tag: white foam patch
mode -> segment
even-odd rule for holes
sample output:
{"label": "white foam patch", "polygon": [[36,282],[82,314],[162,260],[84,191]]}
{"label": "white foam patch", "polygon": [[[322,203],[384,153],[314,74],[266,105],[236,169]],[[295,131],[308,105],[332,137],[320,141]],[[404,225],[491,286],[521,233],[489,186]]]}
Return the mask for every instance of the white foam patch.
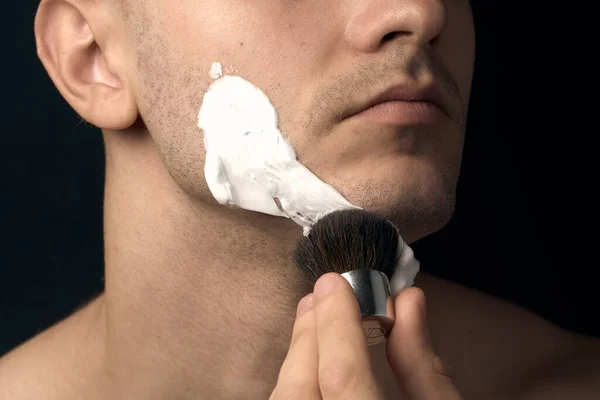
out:
{"label": "white foam patch", "polygon": [[[203,131],[206,154],[204,172],[206,181],[213,196],[220,204],[282,217],[290,218],[303,228],[307,236],[313,224],[330,212],[345,209],[361,209],[348,201],[334,188],[321,180],[297,160],[297,155],[284,134],[279,130],[276,110],[263,92],[250,82],[238,76],[224,75],[221,63],[212,63],[209,75],[214,81],[204,95],[203,103],[198,115],[198,127]],[[390,283],[394,292],[398,292],[412,283],[419,268],[411,249],[401,240],[401,245],[404,250],[400,263]]]}

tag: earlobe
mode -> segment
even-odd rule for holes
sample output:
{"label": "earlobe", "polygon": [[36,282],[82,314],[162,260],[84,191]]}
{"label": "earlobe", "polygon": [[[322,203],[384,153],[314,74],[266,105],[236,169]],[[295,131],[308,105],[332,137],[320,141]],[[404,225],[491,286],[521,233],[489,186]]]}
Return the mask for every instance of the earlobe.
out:
{"label": "earlobe", "polygon": [[[35,23],[35,33],[38,55],[54,84],[73,109],[86,121],[102,129],[113,130],[120,130],[128,128],[138,119],[138,109],[133,92],[119,75],[118,71],[111,70],[106,54],[88,21],[93,19],[95,3],[75,0],[42,0],[37,13]],[[94,23],[101,23],[102,18],[95,18]]]}

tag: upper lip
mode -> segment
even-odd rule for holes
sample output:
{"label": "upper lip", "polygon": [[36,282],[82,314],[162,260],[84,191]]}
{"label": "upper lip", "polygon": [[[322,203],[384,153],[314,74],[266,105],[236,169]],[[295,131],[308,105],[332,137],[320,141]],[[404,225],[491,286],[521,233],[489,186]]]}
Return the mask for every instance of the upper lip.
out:
{"label": "upper lip", "polygon": [[440,89],[438,84],[433,83],[419,86],[405,83],[401,84],[396,84],[385,89],[379,92],[374,96],[360,103],[348,110],[344,118],[348,118],[361,112],[378,104],[391,101],[422,102],[429,102],[441,109],[441,111],[451,118],[449,106],[444,94]]}

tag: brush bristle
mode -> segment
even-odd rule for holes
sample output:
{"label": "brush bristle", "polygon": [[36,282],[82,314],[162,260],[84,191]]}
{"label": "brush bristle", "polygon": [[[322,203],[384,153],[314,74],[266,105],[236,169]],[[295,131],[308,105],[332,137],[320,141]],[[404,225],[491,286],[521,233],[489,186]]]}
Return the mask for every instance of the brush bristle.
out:
{"label": "brush bristle", "polygon": [[389,221],[373,213],[362,210],[353,209],[333,212],[324,217],[314,225],[308,237],[304,236],[298,240],[293,256],[293,260],[305,278],[313,284],[325,273],[332,272],[343,273],[360,269],[373,269],[383,272],[390,279],[398,260],[398,250],[399,236],[398,229]]}

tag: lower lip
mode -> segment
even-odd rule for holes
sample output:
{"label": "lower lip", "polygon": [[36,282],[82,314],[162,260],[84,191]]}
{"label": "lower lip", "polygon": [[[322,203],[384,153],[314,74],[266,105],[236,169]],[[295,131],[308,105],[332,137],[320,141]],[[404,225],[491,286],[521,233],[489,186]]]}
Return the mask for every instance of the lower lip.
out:
{"label": "lower lip", "polygon": [[374,121],[399,125],[426,124],[432,124],[441,119],[444,115],[440,108],[432,103],[425,101],[389,101],[377,104],[355,115],[354,117],[363,118]]}

